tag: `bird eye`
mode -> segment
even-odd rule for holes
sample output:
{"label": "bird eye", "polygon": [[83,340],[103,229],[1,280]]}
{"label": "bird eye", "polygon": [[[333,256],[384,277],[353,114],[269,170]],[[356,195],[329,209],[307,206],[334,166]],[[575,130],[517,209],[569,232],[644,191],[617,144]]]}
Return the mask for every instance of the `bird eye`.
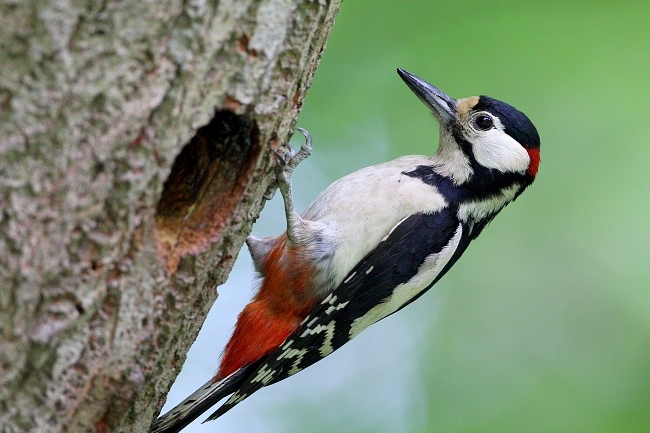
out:
{"label": "bird eye", "polygon": [[477,116],[474,121],[474,123],[478,129],[486,131],[490,129],[494,126],[494,122],[491,116],[484,114]]}

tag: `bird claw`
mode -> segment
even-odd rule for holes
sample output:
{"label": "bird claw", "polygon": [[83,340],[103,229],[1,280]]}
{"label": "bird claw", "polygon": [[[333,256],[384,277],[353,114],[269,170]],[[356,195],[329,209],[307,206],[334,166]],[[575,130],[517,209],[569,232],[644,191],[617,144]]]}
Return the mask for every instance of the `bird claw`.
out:
{"label": "bird claw", "polygon": [[311,155],[312,151],[312,138],[310,133],[303,128],[297,127],[296,130],[302,134],[305,139],[305,143],[301,146],[298,152],[295,148],[289,141],[285,146],[282,152],[274,149],[273,151],[279,162],[279,166],[286,171],[288,168],[291,172],[298,164]]}
{"label": "bird claw", "polygon": [[275,183],[270,185],[265,193],[264,192],[263,199],[267,201],[268,201],[272,200],[275,195],[276,190],[277,188]]}
{"label": "bird claw", "polygon": [[[295,148],[291,143],[286,143],[282,150],[272,149],[273,152],[278,161],[276,168],[276,180],[275,184],[271,185],[264,195],[264,199],[269,200],[275,195],[276,187],[280,189],[285,200],[285,205],[287,202],[287,197],[291,197],[291,179],[294,169],[305,159],[311,155],[312,151],[312,138],[310,133],[303,128],[297,127],[296,130],[302,134],[305,139],[305,143],[300,148],[297,152]],[[290,198],[289,203],[293,204]]]}
{"label": "bird claw", "polygon": [[279,149],[272,149],[272,150],[280,166],[285,167],[289,162],[297,153],[294,146],[290,143],[286,143],[284,147]]}

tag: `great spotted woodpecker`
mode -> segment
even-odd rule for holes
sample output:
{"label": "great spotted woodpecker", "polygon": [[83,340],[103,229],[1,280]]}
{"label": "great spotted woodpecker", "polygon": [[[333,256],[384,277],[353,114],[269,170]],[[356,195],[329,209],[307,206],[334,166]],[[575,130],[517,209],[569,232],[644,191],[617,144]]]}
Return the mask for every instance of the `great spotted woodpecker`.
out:
{"label": "great spotted woodpecker", "polygon": [[285,379],[329,355],[371,325],[414,301],[441,278],[500,210],[519,196],[535,179],[540,161],[540,140],[536,128],[524,114],[508,104],[486,96],[477,96],[455,100],[427,82],[399,68],[399,75],[440,122],[439,148],[434,156],[408,156],[357,171],[340,179],[323,191],[301,216],[294,212],[289,180],[294,167],[311,152],[311,137],[302,129],[307,141],[277,173],[277,182],[285,203],[288,230],[282,236],[260,239],[251,236],[247,241],[257,271],[262,278],[259,291],[239,316],[234,332],[225,349],[219,369],[215,376],[172,410],[156,420],[150,431],[157,433],[176,433],[227,395],[233,395],[206,420],[217,418],[261,388]]}

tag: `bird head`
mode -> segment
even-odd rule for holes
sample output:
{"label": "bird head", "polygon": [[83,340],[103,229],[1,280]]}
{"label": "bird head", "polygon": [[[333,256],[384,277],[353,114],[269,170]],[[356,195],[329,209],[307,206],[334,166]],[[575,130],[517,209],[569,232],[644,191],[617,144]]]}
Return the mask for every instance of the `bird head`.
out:
{"label": "bird head", "polygon": [[487,96],[476,96],[455,100],[428,82],[402,69],[397,69],[398,73],[410,88],[431,111],[440,123],[440,142],[435,163],[440,174],[450,177],[459,186],[471,180],[478,171],[491,177],[503,175],[520,177],[527,184],[531,183],[536,176],[540,160],[540,140],[537,130],[527,116],[509,104]]}

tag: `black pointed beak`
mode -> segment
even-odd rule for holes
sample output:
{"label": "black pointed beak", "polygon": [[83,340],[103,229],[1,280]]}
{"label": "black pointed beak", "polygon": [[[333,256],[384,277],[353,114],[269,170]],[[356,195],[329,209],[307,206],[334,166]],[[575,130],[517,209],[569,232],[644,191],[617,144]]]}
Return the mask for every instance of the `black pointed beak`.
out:
{"label": "black pointed beak", "polygon": [[433,114],[438,118],[440,122],[446,124],[456,119],[456,101],[436,87],[416,76],[398,67],[397,71],[400,76],[410,88],[426,106],[430,108]]}

